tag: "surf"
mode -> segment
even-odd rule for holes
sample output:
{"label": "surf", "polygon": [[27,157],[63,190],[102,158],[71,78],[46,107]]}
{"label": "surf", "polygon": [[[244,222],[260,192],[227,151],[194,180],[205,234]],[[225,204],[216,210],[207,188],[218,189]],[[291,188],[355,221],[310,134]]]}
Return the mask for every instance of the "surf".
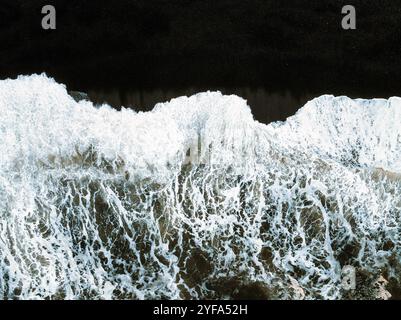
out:
{"label": "surf", "polygon": [[[265,124],[255,121],[247,102],[240,97],[223,95],[219,92],[206,92],[157,104],[151,112],[137,112],[123,107],[120,112],[107,105],[94,105],[89,101],[75,101],[68,93],[65,86],[42,74],[0,81],[0,299],[215,299],[248,298],[277,299],[342,299],[377,298],[382,290],[375,285],[383,277],[388,283],[385,289],[394,296],[399,292],[401,264],[400,238],[401,188],[401,98],[367,100],[326,95],[312,100],[284,122]],[[353,293],[341,287],[341,271],[344,266],[354,266],[359,290]]]}

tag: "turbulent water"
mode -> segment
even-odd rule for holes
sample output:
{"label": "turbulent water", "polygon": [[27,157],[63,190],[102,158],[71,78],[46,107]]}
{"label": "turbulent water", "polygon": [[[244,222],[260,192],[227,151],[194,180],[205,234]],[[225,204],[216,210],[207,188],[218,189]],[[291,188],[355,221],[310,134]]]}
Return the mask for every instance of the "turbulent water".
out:
{"label": "turbulent water", "polygon": [[[399,296],[401,286],[401,99],[352,100],[346,97],[323,96],[311,101],[285,122],[266,125],[255,121],[245,100],[236,96],[225,96],[218,92],[208,92],[157,104],[152,112],[139,113],[126,109],[117,111],[106,105],[95,106],[89,101],[75,102],[63,86],[42,74],[0,82],[0,299],[192,299],[197,298],[334,299],[383,298]],[[342,270],[348,266],[355,268],[356,290],[344,288]]]}

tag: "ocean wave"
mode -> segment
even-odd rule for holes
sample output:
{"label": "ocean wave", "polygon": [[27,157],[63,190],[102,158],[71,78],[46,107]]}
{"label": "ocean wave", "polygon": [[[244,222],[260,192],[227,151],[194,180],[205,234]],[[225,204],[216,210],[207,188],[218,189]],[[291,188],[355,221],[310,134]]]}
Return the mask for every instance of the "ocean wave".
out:
{"label": "ocean wave", "polygon": [[[346,299],[398,297],[401,289],[401,98],[367,100],[325,96],[312,100],[286,121],[266,125],[255,121],[245,99],[216,92],[206,92],[157,104],[151,112],[117,111],[107,105],[95,106],[89,101],[75,102],[64,87],[45,75],[33,75],[0,82],[0,299],[194,299],[198,298],[327,299]],[[347,266],[355,269],[356,289],[348,290],[343,284],[343,271]]]}

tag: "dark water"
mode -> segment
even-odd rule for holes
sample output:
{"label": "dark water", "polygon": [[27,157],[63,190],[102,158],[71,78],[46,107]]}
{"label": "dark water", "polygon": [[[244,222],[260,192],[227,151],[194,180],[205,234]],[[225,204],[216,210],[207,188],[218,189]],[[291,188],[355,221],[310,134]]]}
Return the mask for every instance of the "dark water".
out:
{"label": "dark water", "polygon": [[201,87],[186,87],[188,88],[168,89],[157,88],[153,89],[137,89],[127,90],[123,89],[101,90],[91,90],[88,92],[90,99],[96,103],[106,103],[118,109],[122,106],[134,109],[140,111],[151,111],[156,103],[168,101],[179,96],[189,96],[201,92],[209,90],[213,91],[218,90],[225,94],[234,94],[247,100],[248,104],[251,108],[254,116],[258,121],[266,123],[274,121],[283,120],[292,115],[308,101],[317,95],[310,93],[295,93],[291,91],[271,91],[263,87],[255,88],[248,87],[230,88],[214,88],[210,89]]}

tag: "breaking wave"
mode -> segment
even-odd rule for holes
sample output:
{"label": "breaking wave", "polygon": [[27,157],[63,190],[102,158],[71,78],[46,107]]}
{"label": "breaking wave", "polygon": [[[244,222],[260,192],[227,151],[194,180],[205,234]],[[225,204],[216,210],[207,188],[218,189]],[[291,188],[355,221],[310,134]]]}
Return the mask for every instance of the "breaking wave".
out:
{"label": "breaking wave", "polygon": [[[152,112],[138,113],[128,109],[117,111],[107,105],[95,106],[89,101],[75,102],[64,87],[42,74],[0,82],[0,299],[191,299],[195,298],[328,299],[384,298],[400,296],[401,282],[401,98],[365,100],[326,96],[312,100],[285,122],[266,125],[255,121],[245,100],[236,96],[225,96],[218,92],[208,92],[157,104]],[[346,290],[343,284],[343,269],[348,266],[355,268],[356,290]]]}

